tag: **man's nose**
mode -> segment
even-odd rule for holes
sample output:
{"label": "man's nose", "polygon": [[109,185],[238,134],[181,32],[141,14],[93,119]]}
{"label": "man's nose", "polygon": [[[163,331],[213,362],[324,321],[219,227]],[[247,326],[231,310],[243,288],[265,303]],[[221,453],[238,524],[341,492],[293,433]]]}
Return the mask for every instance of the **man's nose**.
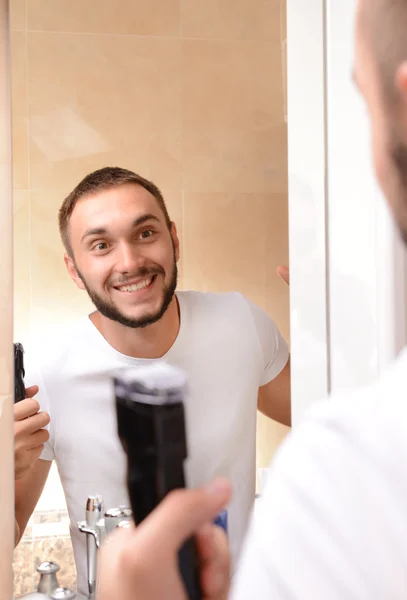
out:
{"label": "man's nose", "polygon": [[122,244],[118,250],[116,266],[116,270],[122,273],[133,273],[142,266],[144,266],[145,261],[141,253],[137,251],[135,247],[130,244]]}

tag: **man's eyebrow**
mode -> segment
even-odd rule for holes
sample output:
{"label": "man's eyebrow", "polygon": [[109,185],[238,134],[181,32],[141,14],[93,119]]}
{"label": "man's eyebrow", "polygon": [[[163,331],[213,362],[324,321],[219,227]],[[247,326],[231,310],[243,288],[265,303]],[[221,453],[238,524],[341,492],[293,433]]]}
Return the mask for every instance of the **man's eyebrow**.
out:
{"label": "man's eyebrow", "polygon": [[104,235],[108,232],[107,231],[105,228],[101,227],[97,228],[94,228],[86,230],[81,239],[82,242],[83,240],[84,242],[85,238],[98,235]]}
{"label": "man's eyebrow", "polygon": [[[132,224],[132,228],[136,228],[148,221],[153,220],[157,222],[160,222],[159,218],[152,214],[147,213],[138,217],[134,220]],[[105,235],[108,233],[106,227],[99,227],[95,228],[91,228],[86,230],[81,239],[83,242],[87,237],[91,237],[101,235]]]}

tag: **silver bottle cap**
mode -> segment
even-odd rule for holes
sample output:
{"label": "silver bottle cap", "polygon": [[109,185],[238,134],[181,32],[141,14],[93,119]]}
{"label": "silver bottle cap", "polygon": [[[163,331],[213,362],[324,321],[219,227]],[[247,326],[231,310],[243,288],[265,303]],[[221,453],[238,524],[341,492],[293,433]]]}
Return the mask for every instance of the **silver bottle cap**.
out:
{"label": "silver bottle cap", "polygon": [[132,521],[125,519],[124,520],[120,520],[116,526],[116,528],[131,528],[133,525]]}
{"label": "silver bottle cap", "polygon": [[121,507],[116,507],[108,509],[105,513],[104,517],[106,534],[110,534],[114,530],[118,523],[120,521],[124,519],[131,519],[132,513],[130,509],[126,507],[120,506]]}
{"label": "silver bottle cap", "polygon": [[123,507],[122,506],[115,508],[111,508],[106,511],[104,516],[108,518],[112,518],[121,519],[128,518],[132,517],[132,510],[127,507]]}
{"label": "silver bottle cap", "polygon": [[56,563],[51,561],[45,561],[45,562],[38,564],[37,562],[36,568],[37,572],[41,574],[51,574],[56,573],[60,570],[60,566]]}

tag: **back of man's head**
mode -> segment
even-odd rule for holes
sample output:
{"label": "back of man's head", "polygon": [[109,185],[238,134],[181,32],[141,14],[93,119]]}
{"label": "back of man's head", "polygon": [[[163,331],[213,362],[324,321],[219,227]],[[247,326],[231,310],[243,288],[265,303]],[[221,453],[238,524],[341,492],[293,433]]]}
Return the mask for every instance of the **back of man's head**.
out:
{"label": "back of man's head", "polygon": [[355,79],[366,102],[371,124],[372,151],[377,178],[390,207],[403,238],[407,245],[407,0],[359,0],[356,24],[355,53]]}
{"label": "back of man's head", "polygon": [[398,67],[407,59],[407,0],[360,0],[361,8],[361,25],[366,28],[366,33],[377,67],[385,99],[392,102],[397,98],[397,90],[395,86],[395,78]]}

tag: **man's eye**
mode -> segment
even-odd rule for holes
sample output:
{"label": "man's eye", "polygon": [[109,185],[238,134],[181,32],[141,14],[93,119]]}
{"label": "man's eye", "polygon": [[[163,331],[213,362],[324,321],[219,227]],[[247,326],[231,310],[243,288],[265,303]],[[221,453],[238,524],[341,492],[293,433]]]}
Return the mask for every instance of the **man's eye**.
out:
{"label": "man's eye", "polygon": [[152,236],[154,232],[151,230],[146,230],[141,233],[141,237],[144,239],[146,239]]}
{"label": "man's eye", "polygon": [[94,247],[94,249],[101,251],[106,250],[107,248],[107,244],[104,242],[103,242],[96,244]]}

